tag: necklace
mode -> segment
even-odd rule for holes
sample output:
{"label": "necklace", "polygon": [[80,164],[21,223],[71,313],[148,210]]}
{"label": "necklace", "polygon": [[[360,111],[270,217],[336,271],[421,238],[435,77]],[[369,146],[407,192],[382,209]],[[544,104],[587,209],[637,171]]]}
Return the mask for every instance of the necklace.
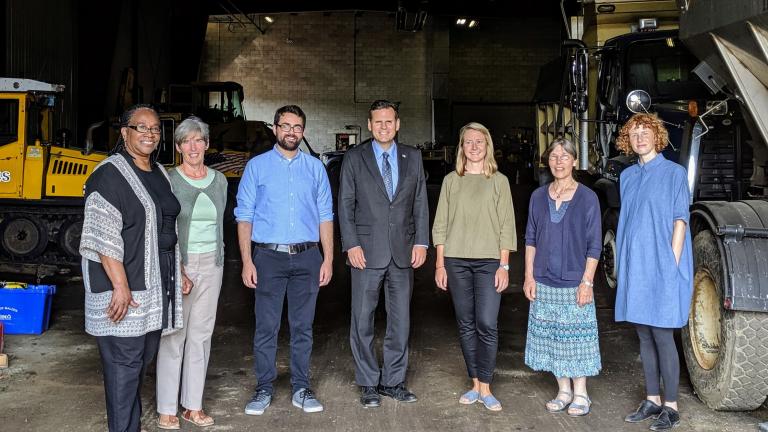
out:
{"label": "necklace", "polygon": [[564,187],[559,191],[558,192],[555,186],[555,182],[553,182],[551,187],[552,191],[552,192],[555,196],[555,198],[559,200],[560,199],[562,194],[563,194],[569,190],[574,186],[575,186],[576,182],[575,180],[572,180],[572,183]]}

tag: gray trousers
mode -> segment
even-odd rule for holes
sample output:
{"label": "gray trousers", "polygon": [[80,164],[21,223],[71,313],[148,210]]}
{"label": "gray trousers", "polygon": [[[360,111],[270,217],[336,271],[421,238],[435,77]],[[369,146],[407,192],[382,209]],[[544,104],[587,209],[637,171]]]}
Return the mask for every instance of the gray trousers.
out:
{"label": "gray trousers", "polygon": [[183,297],[183,328],[161,338],[157,361],[157,410],[159,414],[176,415],[180,387],[181,391],[180,402],[184,408],[192,410],[201,410],[212,336],[215,324],[218,300],[222,284],[223,268],[215,265],[216,251],[199,254],[188,253],[188,263],[184,266],[185,272],[194,285],[190,293]]}
{"label": "gray trousers", "polygon": [[[410,328],[410,304],[413,288],[413,268],[398,268],[392,260],[386,268],[378,269],[351,269],[351,285],[352,283],[350,342],[352,352],[356,365],[356,383],[360,386],[375,386],[379,384],[386,386],[394,386],[405,382],[408,359],[408,344]],[[374,339],[374,317],[382,286],[384,290],[387,319],[386,331],[383,346],[383,365],[380,370],[373,343]]]}

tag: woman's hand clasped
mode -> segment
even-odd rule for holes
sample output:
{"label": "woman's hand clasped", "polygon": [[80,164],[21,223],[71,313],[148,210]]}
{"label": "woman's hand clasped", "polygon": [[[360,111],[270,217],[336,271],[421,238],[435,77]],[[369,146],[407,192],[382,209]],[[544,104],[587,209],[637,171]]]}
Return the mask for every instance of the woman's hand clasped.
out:
{"label": "woman's hand clasped", "polygon": [[445,267],[438,267],[435,271],[435,280],[437,287],[444,291],[447,291],[447,272]]}
{"label": "woman's hand clasped", "polygon": [[526,297],[529,301],[534,301],[536,297],[536,283],[534,279],[530,278],[526,278],[524,282],[523,290]]}
{"label": "woman's hand clasped", "polygon": [[593,302],[594,298],[593,293],[593,288],[582,282],[579,285],[577,289],[577,306],[582,307]]}

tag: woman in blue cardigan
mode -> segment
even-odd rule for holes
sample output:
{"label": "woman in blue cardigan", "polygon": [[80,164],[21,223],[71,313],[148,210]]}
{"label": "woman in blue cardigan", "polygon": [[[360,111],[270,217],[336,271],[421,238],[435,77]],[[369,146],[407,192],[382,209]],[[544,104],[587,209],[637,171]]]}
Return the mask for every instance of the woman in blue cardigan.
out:
{"label": "woman in blue cardigan", "polygon": [[586,389],[586,376],[596,376],[601,368],[596,315],[593,299],[593,280],[601,250],[601,223],[599,202],[595,193],[577,182],[572,175],[578,159],[574,145],[566,139],[558,139],[550,144],[544,156],[555,180],[535,190],[531,196],[526,233],[525,274],[524,293],[531,302],[525,356],[525,363],[534,370],[552,372],[556,379],[559,389],[557,396],[546,404],[547,411],[554,412],[566,410],[570,416],[583,416],[589,414],[591,402]]}

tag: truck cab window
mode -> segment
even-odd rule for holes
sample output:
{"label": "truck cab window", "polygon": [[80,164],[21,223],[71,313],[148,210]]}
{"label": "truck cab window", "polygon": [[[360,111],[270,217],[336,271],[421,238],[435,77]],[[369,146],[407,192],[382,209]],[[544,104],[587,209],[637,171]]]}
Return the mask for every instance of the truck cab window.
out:
{"label": "truck cab window", "polygon": [[18,114],[19,102],[15,99],[4,99],[0,101],[0,145],[5,145],[14,142],[18,140]]}
{"label": "truck cab window", "polygon": [[706,90],[701,82],[692,71],[698,63],[697,59],[685,49],[680,41],[672,38],[635,42],[629,46],[626,57],[627,63],[627,89],[641,89],[647,91],[653,99],[675,100],[689,99],[693,96],[707,96]]}

